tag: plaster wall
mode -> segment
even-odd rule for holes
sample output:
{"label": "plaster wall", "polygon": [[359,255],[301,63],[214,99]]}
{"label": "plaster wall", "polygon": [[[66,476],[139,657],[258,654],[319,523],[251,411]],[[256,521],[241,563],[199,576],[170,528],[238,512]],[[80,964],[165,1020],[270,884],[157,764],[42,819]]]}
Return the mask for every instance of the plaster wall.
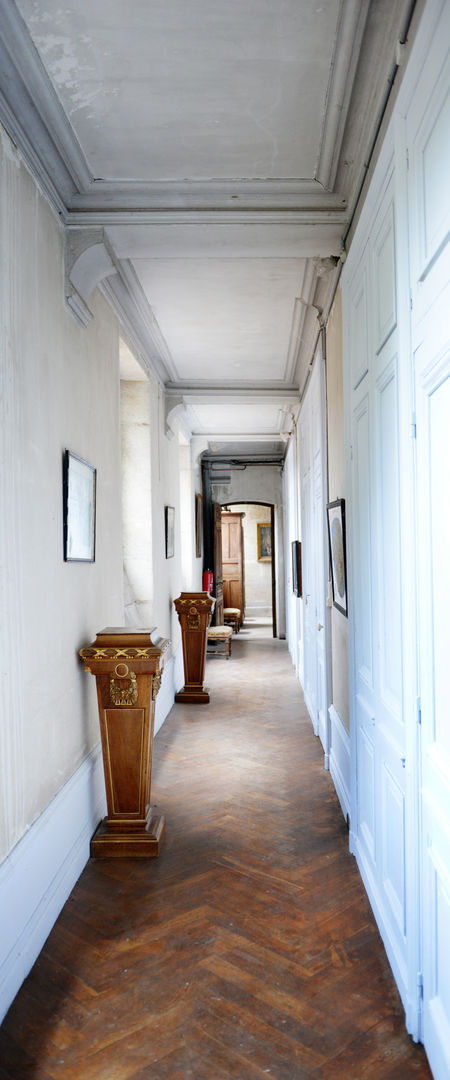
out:
{"label": "plaster wall", "polygon": [[244,539],[245,585],[246,613],[248,617],[255,617],[259,615],[270,618],[272,614],[272,585],[271,562],[258,561],[257,528],[258,523],[270,523],[271,518],[270,507],[261,505],[247,504],[238,504],[232,506],[233,512],[241,512],[245,515],[242,520]]}
{"label": "plaster wall", "polygon": [[[342,314],[341,288],[339,288],[329,317],[327,329],[327,412],[328,434],[328,475],[329,501],[345,497],[344,404],[343,381]],[[349,732],[349,687],[348,664],[348,619],[333,606],[331,610],[332,672],[332,703],[347,732]]]}
{"label": "plaster wall", "polygon": [[144,627],[152,625],[153,580],[151,499],[150,426],[150,398],[148,381],[145,377],[142,381],[121,381],[121,438],[122,460],[122,507],[125,621],[127,625]]}
{"label": "plaster wall", "polygon": [[248,502],[253,503],[273,504],[275,508],[275,542],[277,630],[278,637],[284,638],[286,634],[284,572],[283,512],[282,471],[279,465],[248,465],[231,469],[231,482],[227,484],[214,484],[213,489],[214,501],[231,506],[236,503]]}
{"label": "plaster wall", "polygon": [[[123,621],[119,414],[118,323],[101,294],[92,296],[93,319],[86,331],[78,328],[63,302],[63,239],[61,226],[3,131],[0,143],[0,231],[2,236],[0,274],[2,396],[1,401],[1,497],[0,510],[1,672],[2,720],[0,738],[0,856],[3,860],[90,753],[99,738],[94,678],[85,674],[77,650],[106,625]],[[62,494],[62,459],[66,446],[97,467],[97,527],[95,564],[65,563],[63,559]]]}

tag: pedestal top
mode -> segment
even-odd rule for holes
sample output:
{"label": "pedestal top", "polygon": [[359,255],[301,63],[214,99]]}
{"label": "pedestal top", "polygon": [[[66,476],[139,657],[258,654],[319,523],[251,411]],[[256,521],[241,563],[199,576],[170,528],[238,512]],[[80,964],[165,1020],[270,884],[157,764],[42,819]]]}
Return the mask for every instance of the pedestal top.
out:
{"label": "pedestal top", "polygon": [[131,627],[107,627],[98,633],[95,640],[90,644],[79,650],[79,654],[85,662],[86,666],[90,671],[92,662],[108,663],[120,659],[127,659],[135,661],[157,661],[157,667],[162,668],[164,654],[170,646],[170,640],[158,638],[156,628],[147,629]]}

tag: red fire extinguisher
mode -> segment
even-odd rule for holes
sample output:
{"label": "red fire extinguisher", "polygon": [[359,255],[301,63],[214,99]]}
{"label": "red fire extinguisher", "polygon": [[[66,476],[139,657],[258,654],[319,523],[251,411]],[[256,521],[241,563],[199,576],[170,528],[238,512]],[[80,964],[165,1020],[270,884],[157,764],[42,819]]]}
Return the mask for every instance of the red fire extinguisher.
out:
{"label": "red fire extinguisher", "polygon": [[205,591],[212,595],[213,587],[213,572],[208,570],[203,573],[203,591]]}

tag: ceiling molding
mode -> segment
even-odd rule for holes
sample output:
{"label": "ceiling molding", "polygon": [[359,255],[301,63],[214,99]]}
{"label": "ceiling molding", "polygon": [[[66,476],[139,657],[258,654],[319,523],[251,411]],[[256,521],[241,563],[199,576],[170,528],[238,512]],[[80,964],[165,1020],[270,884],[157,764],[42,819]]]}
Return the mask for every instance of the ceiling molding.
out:
{"label": "ceiling molding", "polygon": [[362,40],[370,4],[370,0],[342,0],[329,83],[319,158],[316,171],[316,178],[328,192],[333,189],[342,146],[345,127]]}
{"label": "ceiling molding", "polygon": [[[285,371],[285,383],[294,383],[300,353],[303,343],[303,332],[308,311],[313,307],[312,303],[316,279],[315,268],[312,259],[306,259],[301,289],[301,295],[295,299]],[[317,317],[318,312],[314,308]]]}
{"label": "ceiling molding", "polygon": [[187,405],[203,405],[207,402],[213,404],[233,403],[237,400],[241,403],[252,405],[259,405],[266,401],[272,403],[280,402],[280,406],[299,403],[299,389],[286,389],[282,386],[276,390],[265,387],[258,388],[252,387],[247,389],[240,385],[231,387],[224,385],[215,385],[201,390],[195,389],[191,386],[180,392],[180,390],[174,392],[171,387],[166,384],[165,391],[168,399],[181,400]]}
{"label": "ceiling molding", "polygon": [[278,381],[265,381],[260,383],[253,381],[226,382],[225,380],[192,380],[188,384],[179,382],[168,382],[165,386],[166,394],[176,396],[193,394],[198,398],[212,394],[220,394],[225,393],[229,398],[236,397],[240,398],[248,393],[262,398],[266,397],[272,400],[277,394],[291,400],[298,400],[298,387],[293,384],[288,384]]}
{"label": "ceiling molding", "polygon": [[120,273],[117,271],[113,276],[106,278],[100,283],[99,287],[112,307],[123,326],[131,342],[141,355],[147,371],[155,376],[163,386],[168,377],[168,372],[155,345],[152,330],[152,316],[136,303]]}
{"label": "ceiling molding", "polygon": [[67,208],[73,195],[89,187],[92,177],[80,146],[17,7],[11,0],[0,0],[0,118],[48,196],[60,212],[62,203]]}
{"label": "ceiling molding", "polygon": [[340,211],[345,209],[345,197],[324,189],[321,181],[315,178],[298,178],[244,179],[226,180],[213,178],[201,180],[132,181],[128,180],[92,180],[87,189],[73,195],[70,201],[70,209],[76,213],[89,212],[107,213],[112,209],[126,211],[136,210],[140,212],[151,211],[227,210],[235,213],[243,210],[297,210],[302,209],[319,212],[328,209]]}

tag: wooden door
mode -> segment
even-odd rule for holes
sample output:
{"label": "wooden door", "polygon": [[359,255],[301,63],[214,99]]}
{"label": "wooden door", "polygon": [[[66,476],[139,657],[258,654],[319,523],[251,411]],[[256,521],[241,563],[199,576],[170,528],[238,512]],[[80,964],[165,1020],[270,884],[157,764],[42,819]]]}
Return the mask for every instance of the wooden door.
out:
{"label": "wooden door", "polygon": [[223,577],[223,600],[225,608],[233,607],[241,610],[241,623],[244,619],[245,597],[244,566],[244,546],[242,520],[242,513],[227,513],[222,513],[222,555]]}
{"label": "wooden door", "polygon": [[216,602],[214,617],[214,622],[216,626],[223,625],[223,578],[222,555],[222,512],[220,504],[214,503],[213,508],[214,532],[214,543],[213,547],[214,557],[214,564],[213,568],[214,578],[214,594]]}

